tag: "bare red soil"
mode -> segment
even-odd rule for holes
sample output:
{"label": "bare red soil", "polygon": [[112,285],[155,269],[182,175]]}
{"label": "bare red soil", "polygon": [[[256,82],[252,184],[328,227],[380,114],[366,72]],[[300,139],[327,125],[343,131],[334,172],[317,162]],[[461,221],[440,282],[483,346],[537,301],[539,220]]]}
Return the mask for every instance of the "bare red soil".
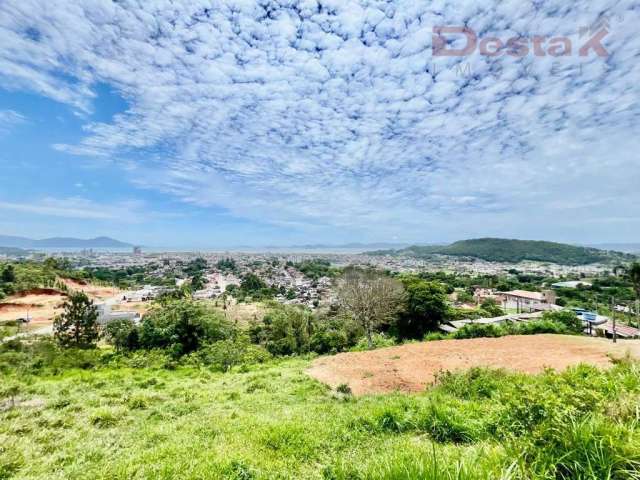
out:
{"label": "bare red soil", "polygon": [[619,342],[615,345],[604,339],[573,336],[549,335],[515,336],[461,340],[448,340],[410,344],[365,352],[344,353],[329,357],[317,358],[307,373],[334,388],[341,384],[348,384],[355,395],[396,391],[411,392],[422,391],[433,382],[437,373],[443,371],[461,371],[477,366],[483,366],[533,374],[541,372],[546,368],[561,370],[582,363],[606,368],[612,365],[611,356],[623,357],[627,352],[640,359],[640,341]]}

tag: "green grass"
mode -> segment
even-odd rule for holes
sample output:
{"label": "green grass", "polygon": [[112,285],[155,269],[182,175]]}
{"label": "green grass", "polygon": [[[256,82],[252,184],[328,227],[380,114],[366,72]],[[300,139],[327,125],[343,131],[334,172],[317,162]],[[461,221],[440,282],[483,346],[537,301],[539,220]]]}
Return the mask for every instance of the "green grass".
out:
{"label": "green grass", "polygon": [[[640,479],[640,367],[627,361],[606,372],[582,365],[562,374],[549,372],[533,377],[477,368],[463,374],[441,374],[436,387],[422,394],[354,397],[329,390],[304,374],[310,359],[274,360],[262,365],[237,367],[230,373],[217,373],[202,365],[161,368],[158,359],[122,359],[98,352],[93,355],[107,358],[92,364],[86,352],[76,368],[68,358],[64,359],[65,368],[22,370],[18,406],[0,409],[0,479],[272,479],[607,479]],[[15,371],[5,365],[2,379],[15,379]],[[9,359],[5,351],[0,360]]]}

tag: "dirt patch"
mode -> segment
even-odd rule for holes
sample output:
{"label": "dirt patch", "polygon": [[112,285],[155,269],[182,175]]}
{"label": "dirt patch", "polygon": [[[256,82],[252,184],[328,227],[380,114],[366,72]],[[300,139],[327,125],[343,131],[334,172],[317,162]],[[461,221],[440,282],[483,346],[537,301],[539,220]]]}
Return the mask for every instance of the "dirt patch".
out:
{"label": "dirt patch", "polygon": [[117,295],[122,291],[115,287],[96,285],[82,281],[67,279],[60,279],[69,289],[77,291],[82,291],[92,298],[103,300]]}
{"label": "dirt patch", "polygon": [[605,368],[612,365],[610,355],[621,357],[628,352],[636,358],[640,358],[640,341],[619,342],[615,345],[604,339],[555,335],[537,335],[533,336],[515,336],[462,340],[449,340],[411,344],[365,352],[346,353],[316,359],[307,373],[334,388],[341,384],[348,384],[355,395],[396,391],[413,392],[423,391],[432,382],[439,371],[461,371],[476,366],[483,366],[527,373],[539,373],[547,367],[560,370],[582,363],[586,363]]}
{"label": "dirt patch", "polygon": [[37,295],[48,296],[66,296],[66,293],[56,289],[48,288],[32,288],[34,289],[24,290],[15,294],[15,297],[20,298]]}
{"label": "dirt patch", "polygon": [[62,306],[66,298],[65,294],[54,290],[55,294],[49,292],[41,294],[37,288],[35,291],[23,292],[21,294],[9,297],[7,302],[0,303],[0,321],[10,321],[29,316],[32,320],[30,327],[40,326],[46,323],[50,323],[55,316],[62,311]]}

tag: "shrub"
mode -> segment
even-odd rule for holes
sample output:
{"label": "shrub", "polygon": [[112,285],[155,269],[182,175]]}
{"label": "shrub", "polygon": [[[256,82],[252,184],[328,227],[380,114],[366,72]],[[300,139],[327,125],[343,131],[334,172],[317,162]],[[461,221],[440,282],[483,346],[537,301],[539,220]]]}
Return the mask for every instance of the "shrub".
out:
{"label": "shrub", "polygon": [[569,310],[561,310],[563,311],[549,312],[551,311],[543,313],[543,320],[555,322],[565,326],[570,332],[579,333],[583,331],[584,327],[582,322],[573,311]]}
{"label": "shrub", "polygon": [[349,385],[345,383],[341,383],[343,384],[338,385],[336,389],[336,393],[337,392],[344,395],[352,395],[352,391]]}
{"label": "shrub", "polygon": [[505,315],[504,310],[499,306],[495,300],[491,298],[488,298],[483,301],[480,308],[482,313],[487,317],[500,317]]}
{"label": "shrub", "polygon": [[124,319],[110,322],[105,327],[105,340],[112,345],[118,350],[136,350],[140,345],[138,327],[130,320]]}
{"label": "shrub", "polygon": [[458,339],[466,339],[486,337],[499,337],[505,334],[503,329],[499,326],[494,324],[467,324],[458,330],[453,334],[453,338]]}
{"label": "shrub", "polygon": [[[396,345],[395,339],[382,333],[377,333],[372,335],[372,343],[374,349],[390,347]],[[370,350],[368,340],[364,337],[359,340],[355,346],[349,350],[353,352],[364,351]]]}
{"label": "shrub", "polygon": [[364,334],[363,330],[353,320],[347,317],[337,318],[318,319],[313,322],[313,333],[310,339],[310,350],[320,354],[341,352],[346,350],[355,345],[360,337]]}
{"label": "shrub", "polygon": [[423,340],[424,341],[428,342],[429,341],[436,341],[445,340],[451,338],[448,334],[440,332],[431,332],[427,334],[426,334]]}
{"label": "shrub", "polygon": [[448,371],[442,372],[436,375],[435,384],[443,391],[456,397],[468,400],[476,399],[474,400],[491,398],[502,386],[506,382],[510,381],[509,374],[502,370],[497,370],[480,367],[474,367],[467,371],[460,373],[453,373]]}
{"label": "shrub", "polygon": [[250,329],[250,335],[253,342],[263,344],[272,355],[287,355],[307,353],[310,351],[310,341],[313,325],[312,313],[304,309],[295,307],[281,306],[273,309],[266,314],[262,325],[254,323]]}
{"label": "shrub", "polygon": [[542,319],[534,321],[520,323],[511,325],[508,330],[510,334],[526,335],[545,334],[543,333],[560,334],[571,333],[569,329],[565,325],[549,320]]}
{"label": "shrub", "polygon": [[203,363],[223,372],[230,370],[233,366],[240,365],[247,365],[266,362],[272,356],[264,348],[255,345],[251,345],[248,338],[244,337],[238,337],[240,338],[223,340],[207,345],[198,352],[198,357]]}
{"label": "shrub", "polygon": [[139,328],[139,342],[141,347],[147,349],[161,348],[166,349],[174,356],[179,356],[193,352],[206,343],[222,340],[229,337],[232,331],[232,326],[218,313],[196,302],[189,300],[170,300],[155,307],[145,315]]}

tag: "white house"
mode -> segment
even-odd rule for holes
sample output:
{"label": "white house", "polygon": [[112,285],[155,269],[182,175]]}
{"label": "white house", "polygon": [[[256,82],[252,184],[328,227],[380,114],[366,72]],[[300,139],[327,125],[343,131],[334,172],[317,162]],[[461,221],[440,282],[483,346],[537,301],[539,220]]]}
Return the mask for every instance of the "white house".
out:
{"label": "white house", "polygon": [[99,325],[106,325],[111,322],[118,320],[132,320],[135,324],[139,322],[141,317],[138,312],[128,311],[115,311],[115,312],[111,310],[111,305],[106,303],[102,303],[97,305],[98,313],[98,319],[97,321]]}

